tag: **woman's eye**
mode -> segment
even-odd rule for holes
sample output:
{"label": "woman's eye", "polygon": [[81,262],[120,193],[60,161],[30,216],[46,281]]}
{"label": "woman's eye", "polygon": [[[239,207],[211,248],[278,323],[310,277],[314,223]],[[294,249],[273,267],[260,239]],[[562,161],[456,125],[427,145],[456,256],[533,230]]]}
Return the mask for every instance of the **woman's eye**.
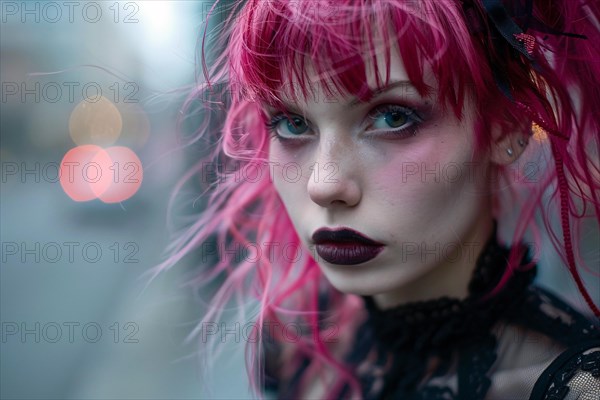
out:
{"label": "woman's eye", "polygon": [[277,137],[286,138],[292,136],[299,136],[305,133],[309,130],[309,126],[306,120],[300,116],[294,115],[289,117],[281,114],[275,116],[269,121],[267,123],[267,128],[271,133]]}
{"label": "woman's eye", "polygon": [[408,120],[408,116],[402,112],[396,111],[389,111],[382,114],[383,118],[378,118],[376,124],[374,124],[376,128],[384,129],[389,127],[394,128],[402,127]]}
{"label": "woman's eye", "polygon": [[[369,123],[367,130],[370,134],[381,136],[388,136],[392,138],[398,138],[416,134],[418,127],[423,120],[417,114],[413,109],[393,104],[386,104],[376,108],[368,115]],[[282,141],[289,141],[296,140],[295,144],[301,139],[306,139],[306,133],[310,131],[311,127],[306,119],[301,116],[293,114],[285,114],[281,113],[272,117],[266,122],[266,126],[272,137]]]}
{"label": "woman's eye", "polygon": [[413,109],[407,108],[402,106],[389,104],[376,108],[370,116],[371,120],[373,121],[369,130],[374,131],[383,131],[396,134],[408,131],[415,134],[417,125],[423,121],[416,113]]}
{"label": "woman's eye", "polygon": [[299,117],[292,117],[291,119],[287,119],[283,122],[285,122],[285,129],[289,132],[295,135],[298,135],[304,133],[308,130],[308,126],[305,120]]}

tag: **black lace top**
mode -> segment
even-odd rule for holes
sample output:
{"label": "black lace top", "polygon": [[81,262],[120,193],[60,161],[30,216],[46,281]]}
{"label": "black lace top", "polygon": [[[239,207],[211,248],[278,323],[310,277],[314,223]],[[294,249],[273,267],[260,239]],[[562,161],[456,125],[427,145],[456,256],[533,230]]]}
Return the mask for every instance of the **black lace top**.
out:
{"label": "black lace top", "polygon": [[[444,297],[434,300],[404,304],[390,309],[380,310],[371,297],[363,297],[368,317],[356,332],[354,344],[346,358],[360,380],[364,399],[448,400],[455,399],[476,400],[480,399],[515,400],[519,399],[570,400],[600,400],[600,324],[587,319],[549,291],[531,284],[537,272],[535,266],[516,271],[499,294],[489,299],[482,298],[499,280],[505,268],[509,250],[498,244],[494,233],[479,258],[469,286],[469,296],[463,300]],[[306,360],[293,378],[285,382],[276,379],[271,381],[270,389],[274,390],[277,398],[304,398],[296,386],[310,360]],[[522,265],[528,264],[529,259],[525,250]]]}

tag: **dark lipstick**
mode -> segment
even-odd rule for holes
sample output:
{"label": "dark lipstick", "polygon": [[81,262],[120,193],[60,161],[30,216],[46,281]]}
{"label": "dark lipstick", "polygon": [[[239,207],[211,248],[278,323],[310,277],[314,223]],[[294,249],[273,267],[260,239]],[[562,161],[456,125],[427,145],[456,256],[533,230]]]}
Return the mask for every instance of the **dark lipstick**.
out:
{"label": "dark lipstick", "polygon": [[384,245],[371,239],[364,235],[358,232],[348,228],[335,229],[321,228],[312,235],[312,239],[316,246],[316,250],[319,256],[326,261],[333,264],[344,265],[353,265],[366,262],[376,257],[383,249]]}

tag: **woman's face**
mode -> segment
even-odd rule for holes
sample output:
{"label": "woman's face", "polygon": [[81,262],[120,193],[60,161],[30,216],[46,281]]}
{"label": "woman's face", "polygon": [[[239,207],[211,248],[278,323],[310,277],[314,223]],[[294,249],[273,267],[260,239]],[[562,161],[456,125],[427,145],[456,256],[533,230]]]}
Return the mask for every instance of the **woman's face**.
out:
{"label": "woman's face", "polygon": [[[489,162],[486,157],[474,157],[473,123],[474,106],[466,102],[463,121],[459,121],[450,109],[445,113],[436,102],[436,85],[433,79],[425,80],[433,89],[430,98],[422,98],[411,85],[399,54],[392,51],[390,85],[382,89],[368,103],[345,97],[325,98],[318,84],[315,97],[288,103],[289,119],[274,110],[267,109],[271,132],[269,151],[273,183],[302,241],[333,286],[343,292],[374,296],[381,306],[445,295],[463,296],[478,253],[491,232],[491,217],[486,174]],[[366,244],[349,235],[323,235],[316,247],[313,235],[320,228],[336,229],[350,228],[378,243]],[[375,76],[370,73],[369,87],[375,87]]]}

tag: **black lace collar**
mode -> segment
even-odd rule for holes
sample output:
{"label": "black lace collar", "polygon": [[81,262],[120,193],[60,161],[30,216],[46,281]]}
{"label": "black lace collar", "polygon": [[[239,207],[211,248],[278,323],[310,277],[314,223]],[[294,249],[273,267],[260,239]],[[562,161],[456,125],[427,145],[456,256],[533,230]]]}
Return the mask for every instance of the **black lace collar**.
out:
{"label": "black lace collar", "polygon": [[[459,371],[459,384],[463,398],[482,399],[490,384],[486,372],[494,362],[496,341],[491,329],[495,323],[519,309],[536,274],[536,266],[531,264],[527,246],[519,245],[522,268],[514,271],[501,291],[493,297],[483,298],[499,282],[506,268],[510,249],[499,244],[496,237],[496,223],[493,233],[479,256],[468,287],[469,293],[466,299],[444,297],[427,301],[413,302],[383,310],[378,308],[371,296],[362,296],[369,316],[357,333],[354,349],[348,361],[364,372],[357,372],[361,381],[364,399],[455,399],[450,388],[422,386],[424,377],[442,376],[455,366]],[[360,367],[374,350],[375,362],[366,370]],[[438,361],[433,371],[428,368],[428,361],[433,357]]]}
{"label": "black lace collar", "polygon": [[[527,288],[532,282],[536,274],[535,265],[514,272],[506,285],[499,294],[486,300],[482,300],[483,296],[496,286],[505,270],[510,250],[497,242],[495,226],[494,231],[479,257],[468,287],[469,293],[468,297],[462,300],[448,297],[409,303],[383,310],[378,308],[371,296],[362,296],[369,315],[368,322],[374,329],[375,336],[380,345],[391,350],[406,348],[419,352],[431,352],[450,344],[455,347],[457,342],[468,341],[475,335],[486,332],[501,315],[508,312],[521,301]],[[522,266],[528,264],[530,259],[526,246],[521,246],[522,254]]]}

